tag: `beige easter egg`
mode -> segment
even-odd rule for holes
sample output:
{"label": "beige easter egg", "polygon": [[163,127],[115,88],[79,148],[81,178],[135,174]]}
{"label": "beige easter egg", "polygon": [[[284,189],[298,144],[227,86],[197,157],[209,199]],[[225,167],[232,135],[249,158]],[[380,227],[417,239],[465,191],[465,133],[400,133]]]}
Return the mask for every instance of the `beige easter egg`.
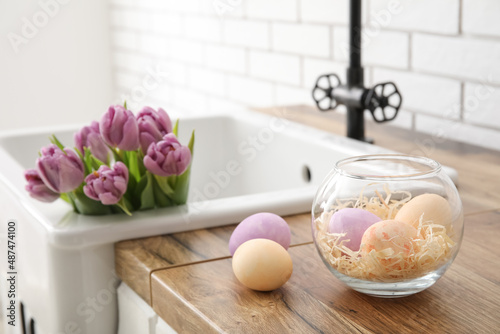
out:
{"label": "beige easter egg", "polygon": [[277,289],[286,283],[289,279],[293,271],[293,266],[291,258],[288,252],[281,245],[274,241],[267,239],[252,239],[240,245],[237,249],[233,256],[232,265],[233,271],[238,280],[247,287],[254,290],[263,291],[269,291]]}
{"label": "beige easter egg", "polygon": [[418,229],[420,218],[422,217],[424,223],[440,224],[447,227],[451,225],[452,219],[452,215],[450,206],[447,200],[436,194],[424,194],[417,196],[412,199],[402,207],[395,217],[395,220],[407,223]]}

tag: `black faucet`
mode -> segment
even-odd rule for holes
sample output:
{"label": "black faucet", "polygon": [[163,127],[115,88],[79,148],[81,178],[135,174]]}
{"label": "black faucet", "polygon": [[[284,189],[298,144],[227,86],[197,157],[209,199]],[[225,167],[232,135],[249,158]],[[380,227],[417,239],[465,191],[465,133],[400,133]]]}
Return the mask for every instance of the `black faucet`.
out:
{"label": "black faucet", "polygon": [[349,65],[346,76],[347,82],[343,86],[337,74],[324,74],[319,77],[312,92],[313,96],[318,108],[322,111],[326,111],[334,109],[339,105],[345,105],[347,109],[347,136],[358,140],[372,142],[371,140],[366,138],[364,132],[364,110],[369,110],[376,122],[384,122],[392,120],[395,118],[402,104],[402,97],[396,85],[391,82],[380,83],[371,88],[364,87],[364,70],[361,64],[361,38],[362,34],[361,13],[361,0],[350,0],[350,23],[349,40],[350,44],[349,55]]}

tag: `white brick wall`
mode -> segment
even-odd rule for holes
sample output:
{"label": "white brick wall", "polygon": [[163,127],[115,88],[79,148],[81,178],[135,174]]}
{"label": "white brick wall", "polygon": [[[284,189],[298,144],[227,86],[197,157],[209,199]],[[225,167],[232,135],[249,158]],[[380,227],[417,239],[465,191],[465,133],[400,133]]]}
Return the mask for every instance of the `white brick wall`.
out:
{"label": "white brick wall", "polygon": [[[236,109],[247,106],[261,107],[292,104],[312,104],[311,91],[319,74],[337,73],[344,82],[347,59],[347,30],[349,0],[111,0],[110,24],[117,99],[128,94],[142,104],[161,105],[178,115]],[[440,136],[465,141],[500,150],[500,0],[363,0],[363,60],[365,67],[365,82],[367,86],[386,81],[396,82],[405,98],[399,117],[392,124],[414,131],[422,131],[442,140]],[[151,69],[158,66],[168,73],[158,86],[139,96],[141,84]]]}
{"label": "white brick wall", "polygon": [[[363,35],[363,42],[362,57],[366,65],[377,65],[396,68],[408,68],[408,62],[409,38],[408,34],[404,33],[389,31],[381,31],[375,28],[372,33]],[[333,44],[337,46],[334,50],[334,60],[347,61],[349,52],[348,35],[348,31],[347,27],[334,28],[333,40]]]}
{"label": "white brick wall", "polygon": [[250,76],[291,85],[299,86],[301,77],[300,72],[300,58],[297,56],[258,51],[251,51],[249,56],[250,70]]}
{"label": "white brick wall", "polygon": [[272,105],[274,100],[274,92],[273,85],[263,80],[252,79],[242,76],[229,75],[229,89],[228,96],[230,98],[248,105],[252,105],[258,107],[264,107]]}
{"label": "white brick wall", "polygon": [[349,4],[348,0],[339,0],[335,1],[327,0],[301,0],[300,5],[301,13],[300,11],[300,16],[303,22],[312,22],[328,24],[337,23],[344,24],[348,24],[348,12]]}
{"label": "white brick wall", "polygon": [[463,31],[466,33],[495,36],[500,38],[500,1],[496,0],[464,0],[463,4],[464,8],[463,21]]}
{"label": "white brick wall", "polygon": [[418,70],[436,74],[480,81],[484,81],[491,76],[493,82],[500,84],[500,40],[483,39],[468,37],[450,37],[436,36],[424,34],[415,34],[413,37],[413,50],[412,54],[413,62],[413,67]]}
{"label": "white brick wall", "polygon": [[500,130],[500,88],[481,84],[465,83],[464,102],[464,119],[469,122],[480,125],[487,126]]}
{"label": "white brick wall", "polygon": [[306,55],[322,57],[328,57],[330,52],[329,41],[329,28],[325,25],[300,24],[282,23],[274,23],[272,27],[272,40],[273,50],[278,51]]}
{"label": "white brick wall", "polygon": [[219,70],[232,72],[239,73],[243,74],[246,70],[246,53],[244,49],[239,47],[232,47],[216,45],[207,45],[205,51],[205,66],[211,68]]}
{"label": "white brick wall", "polygon": [[385,28],[395,29],[409,31],[418,31],[442,34],[457,34],[459,30],[459,0],[402,0],[398,1],[392,0],[372,0],[370,10],[370,23],[373,25],[379,25]]}
{"label": "white brick wall", "polygon": [[[232,1],[235,3],[241,2],[243,6],[246,6],[246,14],[249,18],[256,19],[279,20],[289,21],[296,22],[298,17],[298,5],[297,1],[283,0],[257,0],[245,1]],[[227,4],[232,2],[226,1]]]}
{"label": "white brick wall", "polygon": [[186,16],[184,20],[184,26],[186,37],[192,39],[203,41],[212,42],[221,42],[222,38],[222,23],[219,19],[215,18],[211,18],[194,16]]}
{"label": "white brick wall", "polygon": [[346,72],[346,68],[347,64],[343,62],[336,62],[329,60],[310,58],[304,58],[303,68],[304,86],[307,87],[314,87],[316,81],[319,76],[325,74],[334,73],[338,75],[341,80],[345,82]]}
{"label": "white brick wall", "polygon": [[[393,81],[397,83],[399,89],[404,95],[404,108],[417,113],[430,114],[440,117],[449,106],[460,105],[461,99],[461,85],[460,81],[446,78],[442,78],[418,73],[403,71],[398,71],[383,69],[373,69],[373,81],[378,82]],[[449,115],[449,118],[456,119],[460,119],[460,114]]]}
{"label": "white brick wall", "polygon": [[[303,22],[311,22],[329,24],[327,25],[336,24],[342,24],[347,25],[348,23],[349,0],[300,0],[300,17]],[[363,8],[362,16],[363,18],[363,22],[366,22],[368,15],[368,0],[362,0]]]}
{"label": "white brick wall", "polygon": [[268,49],[270,46],[270,23],[257,21],[224,19],[223,39],[226,44],[259,49]]}

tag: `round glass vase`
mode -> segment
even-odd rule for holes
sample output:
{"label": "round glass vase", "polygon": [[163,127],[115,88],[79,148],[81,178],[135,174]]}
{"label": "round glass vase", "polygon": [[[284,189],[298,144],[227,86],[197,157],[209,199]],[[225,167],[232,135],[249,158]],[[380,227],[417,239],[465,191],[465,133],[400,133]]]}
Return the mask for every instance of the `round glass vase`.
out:
{"label": "round glass vase", "polygon": [[461,201],[455,186],[436,161],[423,157],[390,154],[352,157],[338,161],[319,188],[314,200],[312,210],[312,234],[320,257],[331,272],[344,283],[355,290],[369,295],[381,297],[403,297],[419,292],[431,286],[441,277],[457,255],[463,235],[463,211]]}

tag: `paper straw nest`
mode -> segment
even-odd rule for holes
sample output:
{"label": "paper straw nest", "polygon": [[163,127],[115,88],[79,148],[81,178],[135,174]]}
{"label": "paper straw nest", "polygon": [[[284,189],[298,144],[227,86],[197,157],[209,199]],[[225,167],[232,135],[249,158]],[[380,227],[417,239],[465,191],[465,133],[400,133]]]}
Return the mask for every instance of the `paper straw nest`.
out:
{"label": "paper straw nest", "polygon": [[419,278],[445,264],[451,257],[455,243],[450,237],[453,233],[451,225],[447,227],[431,221],[424,221],[421,216],[418,231],[422,238],[413,240],[415,246],[413,252],[408,255],[401,253],[395,253],[391,247],[378,252],[373,250],[367,254],[363,254],[359,251],[353,251],[345,246],[346,240],[339,241],[346,233],[328,233],[328,227],[331,216],[337,211],[344,208],[351,207],[363,209],[373,213],[383,220],[389,220],[394,218],[403,205],[411,199],[411,193],[406,191],[391,192],[388,187],[384,185],[385,198],[376,190],[376,196],[370,198],[363,196],[363,190],[358,199],[337,200],[335,205],[326,209],[314,222],[317,243],[324,258],[334,269],[343,274],[355,278],[375,281],[390,282]]}

